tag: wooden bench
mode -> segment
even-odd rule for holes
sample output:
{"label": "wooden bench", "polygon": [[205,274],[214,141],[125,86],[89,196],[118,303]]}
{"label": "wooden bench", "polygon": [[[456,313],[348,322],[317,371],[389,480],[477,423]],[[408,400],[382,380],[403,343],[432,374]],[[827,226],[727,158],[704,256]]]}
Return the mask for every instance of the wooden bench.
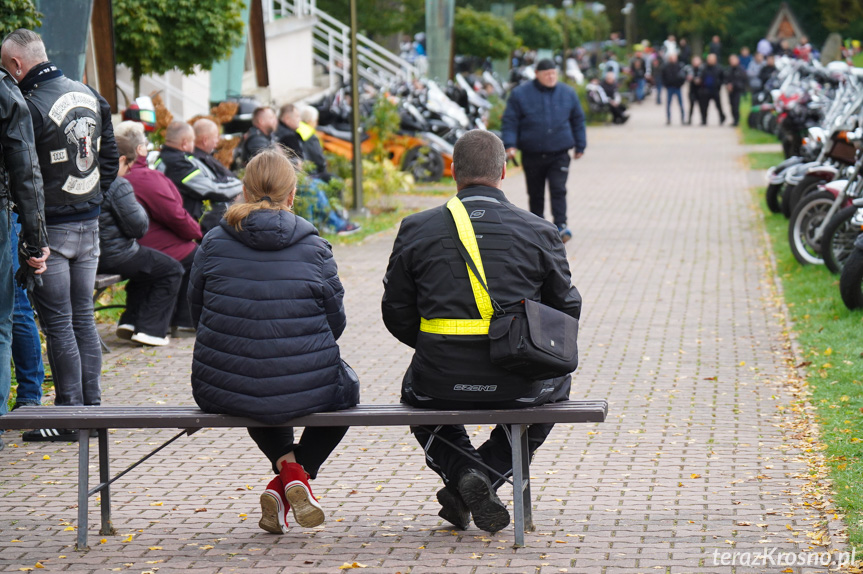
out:
{"label": "wooden bench", "polygon": [[[0,425],[7,429],[55,428],[79,430],[78,484],[78,516],[77,549],[87,549],[89,497],[101,492],[101,535],[112,535],[110,485],[118,479],[184,435],[189,435],[203,428],[250,427],[268,426],[248,418],[205,413],[196,407],[93,406],[81,407],[34,406],[20,408],[0,418]],[[533,530],[527,434],[527,425],[537,423],[597,423],[605,421],[608,406],[605,400],[569,401],[522,409],[504,410],[442,410],[420,409],[400,404],[362,405],[342,411],[313,414],[290,421],[281,426],[305,427],[314,426],[428,426],[432,430],[439,425],[492,425],[501,424],[509,426],[514,447],[512,451],[513,478],[502,477],[513,486],[515,533],[515,546],[524,546],[524,532]],[[178,428],[182,431],[112,478],[109,469],[109,451],[108,430],[122,428]],[[97,430],[98,437],[99,484],[89,490],[90,430]],[[459,450],[448,441],[433,432],[442,441]]]}

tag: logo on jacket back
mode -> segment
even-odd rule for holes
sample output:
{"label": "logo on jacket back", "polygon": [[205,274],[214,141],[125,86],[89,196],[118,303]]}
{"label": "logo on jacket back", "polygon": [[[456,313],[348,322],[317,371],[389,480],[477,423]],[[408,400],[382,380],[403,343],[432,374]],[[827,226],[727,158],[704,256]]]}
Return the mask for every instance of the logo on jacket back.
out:
{"label": "logo on jacket back", "polygon": [[93,135],[97,126],[95,120],[89,117],[81,117],[70,122],[64,130],[68,143],[76,146],[76,151],[75,156],[76,166],[80,172],[88,172],[94,163],[94,148]]}
{"label": "logo on jacket back", "polygon": [[474,385],[456,384],[453,388],[454,391],[479,392],[493,392],[497,390],[497,385]]}
{"label": "logo on jacket back", "polygon": [[485,210],[474,210],[474,211],[470,213],[469,217],[472,219],[476,219],[481,218],[485,215]]}

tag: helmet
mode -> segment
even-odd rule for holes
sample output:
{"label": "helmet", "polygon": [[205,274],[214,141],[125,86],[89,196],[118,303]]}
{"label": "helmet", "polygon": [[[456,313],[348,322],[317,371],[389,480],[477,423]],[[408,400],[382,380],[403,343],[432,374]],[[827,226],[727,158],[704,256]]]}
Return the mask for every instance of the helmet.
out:
{"label": "helmet", "polygon": [[156,115],[155,108],[150,97],[143,96],[136,98],[135,102],[131,103],[123,113],[123,120],[137,121],[143,124],[146,132],[154,132],[156,125]]}

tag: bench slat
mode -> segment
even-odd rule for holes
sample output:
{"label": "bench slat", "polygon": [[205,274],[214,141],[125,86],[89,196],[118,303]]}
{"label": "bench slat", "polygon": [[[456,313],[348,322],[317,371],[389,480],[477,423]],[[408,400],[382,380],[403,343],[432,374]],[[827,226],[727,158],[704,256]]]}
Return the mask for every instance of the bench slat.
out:
{"label": "bench slat", "polygon": [[[585,401],[569,401],[522,409],[498,410],[448,410],[422,409],[400,404],[368,404],[341,411],[314,414],[298,418],[279,426],[384,426],[462,424],[519,424],[604,422],[609,404],[604,400]],[[56,428],[76,429],[121,428],[163,428],[256,427],[269,426],[249,418],[227,415],[205,413],[196,407],[168,406],[99,406],[83,407],[55,406],[21,407],[0,418],[0,427],[7,429]]]}

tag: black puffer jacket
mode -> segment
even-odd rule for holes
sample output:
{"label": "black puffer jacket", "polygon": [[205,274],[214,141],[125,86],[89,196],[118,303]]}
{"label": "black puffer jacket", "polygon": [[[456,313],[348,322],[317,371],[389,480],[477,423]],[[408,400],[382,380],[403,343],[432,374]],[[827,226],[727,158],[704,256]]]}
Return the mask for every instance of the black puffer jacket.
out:
{"label": "black puffer jacket", "polygon": [[197,254],[191,273],[189,299],[197,329],[192,368],[192,386],[195,401],[204,411],[247,416],[269,424],[278,424],[304,414],[346,408],[358,402],[358,383],[352,371],[345,369],[336,341],[345,328],[346,320],[342,299],[344,294],[330,246],[310,223],[286,211],[256,210],[242,222],[242,231],[238,232],[224,220],[205,237]]}
{"label": "black puffer jacket", "polygon": [[140,247],[136,240],[144,236],[148,228],[149,222],[146,211],[136,200],[132,186],[127,180],[121,177],[117,177],[103,196],[99,218],[100,258],[100,268],[107,270],[128,260],[137,253]]}

